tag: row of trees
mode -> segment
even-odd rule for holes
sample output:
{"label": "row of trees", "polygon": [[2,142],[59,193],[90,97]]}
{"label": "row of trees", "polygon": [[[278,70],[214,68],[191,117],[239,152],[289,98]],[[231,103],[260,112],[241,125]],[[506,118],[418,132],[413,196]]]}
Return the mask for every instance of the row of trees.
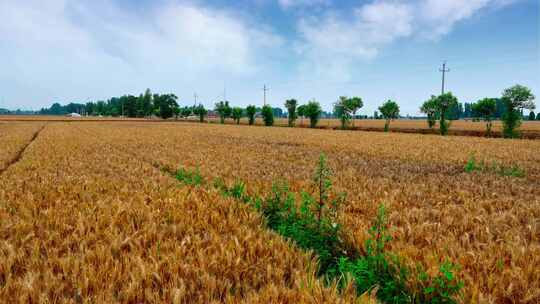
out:
{"label": "row of trees", "polygon": [[[491,137],[492,122],[502,112],[503,130],[503,136],[510,138],[519,136],[517,129],[520,125],[523,118],[523,110],[530,110],[529,119],[534,121],[535,115],[532,109],[535,109],[534,96],[529,88],[520,85],[516,85],[504,90],[500,98],[485,98],[473,103],[467,103],[465,108],[469,109],[472,117],[483,119],[486,123],[486,134]],[[448,92],[437,96],[433,96],[422,105],[420,110],[427,115],[427,121],[429,128],[433,128],[438,120],[440,135],[447,135],[451,120],[455,120],[455,109],[460,105],[457,99],[452,93]],[[322,114],[321,105],[313,99],[304,105],[299,105],[296,99],[285,100],[285,107],[288,113],[288,126],[293,127],[297,118],[309,117],[310,127],[315,128]],[[354,128],[354,118],[358,110],[364,106],[361,97],[350,97],[342,96],[333,104],[335,117],[340,118],[342,130],[348,128],[351,122]],[[244,109],[237,107],[231,108],[227,100],[215,104],[215,110],[219,115],[222,124],[226,118],[231,117],[239,124],[241,119],[245,114],[248,118],[250,125],[254,124],[256,114],[258,109],[251,105]],[[386,120],[384,130],[388,132],[391,120],[399,118],[400,109],[398,104],[392,100],[387,100],[378,108],[382,116]],[[259,111],[266,126],[271,126],[274,122],[274,115],[271,107],[266,105]],[[540,118],[540,112],[536,117]]]}
{"label": "row of trees", "polygon": [[[266,126],[272,126],[274,123],[275,109],[268,105],[264,105],[261,109],[253,105],[248,105],[245,109],[238,107],[231,107],[228,101],[221,101],[217,103],[216,102],[214,111],[218,114],[221,123],[224,123],[226,118],[232,118],[239,125],[241,117],[247,117],[249,125],[253,125],[255,122],[255,118],[258,113],[262,117],[263,121]],[[314,100],[308,102],[307,104],[298,106],[298,102],[294,99],[286,100],[285,106],[288,111],[289,126],[294,126],[294,122],[298,117],[303,118],[309,118],[311,127],[316,127],[317,124],[323,112],[319,103]]]}
{"label": "row of trees", "polygon": [[[268,104],[261,108],[257,108],[253,105],[249,105],[245,109],[238,107],[231,107],[228,101],[221,101],[215,104],[215,112],[219,115],[221,124],[228,118],[232,118],[239,125],[240,119],[244,116],[248,118],[249,126],[254,124],[257,113],[261,116],[266,126],[272,126],[274,123],[274,111]],[[309,119],[311,128],[315,128],[324,112],[323,112],[319,102],[312,100],[301,106],[296,99],[290,99],[285,101],[284,105],[287,110],[288,124],[289,127],[294,127],[297,119]],[[351,97],[341,96],[334,104],[334,115],[340,119],[342,129],[348,128],[351,121],[354,127],[354,118],[358,110],[363,107],[363,100],[359,97]],[[385,128],[388,132],[390,120],[399,118],[399,107],[397,103],[391,100],[387,100],[379,109],[384,119],[386,119]]]}
{"label": "row of trees", "polygon": [[[512,138],[519,136],[517,130],[520,125],[523,118],[523,110],[530,110],[529,119],[534,119],[534,112],[535,106],[534,101],[535,97],[529,88],[519,85],[505,89],[502,94],[501,98],[484,98],[471,105],[471,109],[474,117],[478,117],[482,119],[486,122],[486,134],[491,137],[492,122],[497,116],[498,111],[503,113],[501,119],[503,123],[503,137]],[[439,121],[440,134],[445,136],[448,132],[451,111],[458,103],[457,98],[449,92],[437,96],[433,96],[422,105],[420,110],[427,115],[427,120],[429,128],[433,128],[437,120]],[[502,102],[502,106],[505,110],[501,110],[500,102]]]}
{"label": "row of trees", "polygon": [[105,116],[148,117],[154,115],[166,119],[175,116],[181,115],[183,109],[180,108],[177,101],[177,96],[173,94],[152,94],[148,88],[145,93],[138,96],[126,95],[119,97],[113,97],[106,101],[101,101],[84,103],[70,103],[64,106],[58,103],[54,103],[50,108],[44,108],[39,111],[40,114],[49,115],[62,115],[70,113],[78,113],[82,115]]}
{"label": "row of trees", "polygon": [[[491,136],[492,121],[500,117],[504,124],[503,133],[505,137],[514,137],[518,136],[516,129],[520,126],[524,109],[530,110],[529,119],[534,120],[534,97],[529,88],[520,85],[516,85],[505,90],[500,98],[485,98],[473,103],[465,103],[465,112],[459,112],[464,108],[450,92],[437,96],[433,96],[422,105],[420,110],[427,115],[427,121],[429,128],[433,128],[438,120],[440,133],[445,136],[448,132],[450,121],[458,118],[463,113],[472,117],[483,119],[486,123],[486,134]],[[148,88],[145,93],[138,96],[126,95],[119,97],[114,97],[106,101],[89,102],[85,104],[79,103],[70,103],[65,106],[55,103],[49,108],[41,109],[40,114],[60,115],[74,112],[89,115],[140,117],[158,116],[164,119],[172,117],[188,117],[196,114],[202,123],[209,111],[202,105],[180,107],[175,94],[152,94]],[[311,128],[316,127],[321,117],[330,115],[323,111],[319,103],[315,100],[311,100],[306,104],[300,105],[296,99],[290,99],[285,101],[284,105],[287,111],[286,116],[282,109],[266,105],[261,108],[251,105],[245,108],[231,107],[228,101],[221,101],[215,104],[214,112],[220,117],[220,122],[224,123],[226,118],[232,118],[238,125],[242,117],[247,117],[250,125],[254,124],[256,115],[261,115],[265,125],[270,126],[274,124],[274,117],[288,117],[288,126],[293,127],[297,119],[309,119]],[[362,98],[341,96],[333,105],[333,111],[332,116],[338,118],[341,122],[341,128],[346,129],[354,125],[354,119],[357,113],[364,105]],[[386,120],[384,129],[388,132],[391,120],[399,118],[400,110],[398,104],[392,100],[387,100],[378,109],[375,116],[380,112],[382,118]],[[540,112],[536,117],[540,121]]]}

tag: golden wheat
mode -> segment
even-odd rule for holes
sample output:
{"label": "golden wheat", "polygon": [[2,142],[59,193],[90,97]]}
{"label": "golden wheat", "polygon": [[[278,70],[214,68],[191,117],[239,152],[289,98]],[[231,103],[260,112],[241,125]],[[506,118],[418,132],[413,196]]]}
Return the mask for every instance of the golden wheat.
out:
{"label": "golden wheat", "polygon": [[34,135],[41,127],[42,123],[12,122],[8,123],[0,123],[0,172],[4,170],[17,156],[18,153],[27,145]]}
{"label": "golden wheat", "polygon": [[[313,166],[320,152],[326,153],[334,170],[336,187],[349,193],[342,220],[359,249],[367,237],[366,231],[375,215],[378,204],[385,203],[391,211],[390,218],[395,238],[391,249],[412,263],[422,263],[431,273],[447,258],[461,265],[460,277],[465,281],[464,302],[499,303],[538,303],[540,299],[540,233],[540,141],[512,140],[403,134],[393,134],[299,129],[164,123],[159,125],[135,123],[129,125],[116,123],[98,124],[89,123],[78,125],[82,132],[92,134],[134,156],[168,167],[199,167],[204,176],[225,178],[229,182],[239,179],[247,182],[250,189],[261,194],[268,190],[272,181],[278,179],[289,181],[295,190],[309,186]],[[518,166],[526,172],[526,177],[520,178],[499,175],[494,169],[470,174],[464,172],[464,165],[472,155],[489,166]]]}
{"label": "golden wheat", "polygon": [[[123,152],[130,144],[113,142],[114,137],[99,138],[88,133],[104,130],[101,125],[76,126],[72,124],[51,123],[47,125],[18,162],[9,167],[0,177],[0,302],[5,303],[143,303],[287,303],[353,302],[355,298],[351,287],[339,296],[334,287],[326,287],[314,277],[315,266],[310,255],[300,251],[277,235],[264,229],[261,218],[245,205],[222,197],[218,193],[200,188],[181,188],[175,180],[165,175],[145,160]],[[127,141],[139,139],[126,137]]]}

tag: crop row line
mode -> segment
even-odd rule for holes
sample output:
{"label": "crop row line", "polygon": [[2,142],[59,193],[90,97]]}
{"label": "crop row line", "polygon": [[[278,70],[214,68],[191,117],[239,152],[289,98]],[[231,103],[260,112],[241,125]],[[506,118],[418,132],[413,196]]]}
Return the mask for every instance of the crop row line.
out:
{"label": "crop row line", "polygon": [[5,172],[12,166],[14,165],[22,159],[24,153],[27,149],[37,138],[43,129],[45,128],[46,124],[45,124],[41,127],[35,132],[33,134],[29,141],[20,149],[18,150],[13,158],[8,161],[4,168],[0,168],[0,177]]}

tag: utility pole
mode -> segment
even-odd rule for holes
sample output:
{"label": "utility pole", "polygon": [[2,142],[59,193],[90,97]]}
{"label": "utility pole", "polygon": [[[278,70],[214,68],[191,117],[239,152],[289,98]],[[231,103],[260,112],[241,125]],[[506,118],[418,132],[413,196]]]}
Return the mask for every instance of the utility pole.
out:
{"label": "utility pole", "polygon": [[197,105],[197,96],[198,98],[197,93],[194,93],[194,100],[195,104],[194,102],[194,107],[198,106]]}
{"label": "utility pole", "polygon": [[441,72],[442,72],[442,81],[441,94],[444,94],[445,86],[445,73],[449,72],[451,70],[448,68],[446,68],[446,61],[444,61],[442,67],[443,68],[438,70]]}
{"label": "utility pole", "polygon": [[263,90],[264,95],[263,104],[265,107],[266,103],[266,93],[269,89],[265,86],[267,85],[264,85]]}

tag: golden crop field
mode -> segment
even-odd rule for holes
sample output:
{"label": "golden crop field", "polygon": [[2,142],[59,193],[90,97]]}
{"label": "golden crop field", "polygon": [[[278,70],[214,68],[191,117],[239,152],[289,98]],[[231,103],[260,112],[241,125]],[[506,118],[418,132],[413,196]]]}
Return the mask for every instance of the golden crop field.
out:
{"label": "golden crop field", "polygon": [[[390,127],[391,131],[395,131],[411,133],[437,133],[438,123],[431,131],[428,127],[425,119],[397,119],[391,121]],[[450,121],[450,135],[461,135],[484,136],[486,127],[484,121],[460,120]],[[358,130],[373,131],[383,131],[385,122],[383,119],[355,119],[353,128],[352,124],[350,127]],[[520,127],[523,137],[536,139],[540,137],[540,121],[523,121]],[[329,129],[336,129],[341,127],[340,119],[321,119],[318,124],[318,128]],[[502,121],[493,121],[493,136],[501,137],[502,125]],[[309,127],[309,119],[299,119],[295,122],[297,127]],[[288,122],[287,118],[277,118],[274,125],[281,126],[287,126]],[[256,119],[256,125],[264,125],[262,119]],[[218,118],[210,118],[209,120],[216,123],[220,122]],[[248,124],[248,120],[245,118],[240,121],[241,124]],[[231,120],[226,123],[234,124],[235,123]]]}
{"label": "golden crop field", "polygon": [[[346,302],[354,300],[350,292],[339,293],[314,278],[314,267],[309,255],[262,226],[260,215],[241,204],[207,189],[180,186],[159,168],[197,168],[206,179],[223,178],[228,184],[244,180],[249,193],[264,195],[276,179],[288,182],[293,190],[310,189],[313,169],[321,152],[327,155],[336,189],[348,193],[340,218],[355,247],[362,249],[378,207],[382,203],[388,208],[392,251],[412,265],[421,264],[432,274],[445,259],[460,265],[458,276],[465,282],[460,303],[539,303],[540,296],[540,141],[492,139],[471,137],[288,128],[272,128],[178,122],[154,123],[134,122],[48,122],[20,158],[0,175],[0,297],[16,302],[30,299],[34,301],[67,302],[80,299],[90,302],[208,302],[212,301],[247,302]],[[463,169],[472,157],[490,169],[468,173]],[[519,168],[522,176],[507,176],[495,168]],[[0,128],[21,129],[8,123]],[[35,121],[37,131],[44,124]]]}
{"label": "golden crop field", "polygon": [[[165,175],[144,160],[122,152],[123,146],[113,145],[95,136],[84,136],[90,129],[72,124],[49,123],[29,145],[20,159],[0,175],[0,303],[215,303],[228,302],[233,303],[334,302],[339,303],[352,300],[346,295],[338,298],[332,287],[326,287],[315,278],[312,258],[278,236],[262,228],[260,216],[230,199],[224,199],[214,192],[196,188],[180,188],[175,180]],[[25,130],[26,125],[16,125],[12,128]]]}
{"label": "golden crop field", "polygon": [[[77,118],[49,115],[0,115],[0,121],[20,121],[24,122],[29,121],[111,121],[128,121],[137,122],[150,121],[157,122],[161,120],[142,118],[108,117],[89,116]],[[438,134],[438,122],[433,129],[429,129],[425,119],[397,119],[391,121],[390,127],[390,131],[397,132],[431,134]],[[470,120],[456,120],[450,122],[449,135],[474,136],[481,137],[485,136],[486,124],[482,121],[474,121]],[[352,129],[366,131],[384,131],[384,119],[356,119],[353,126],[348,127]],[[540,121],[522,121],[521,125],[519,129],[523,138],[534,139],[540,139]],[[323,129],[339,129],[341,126],[339,119],[328,119],[322,118],[316,127]],[[502,137],[502,121],[494,121],[492,129],[494,137]],[[309,128],[309,119],[303,118],[298,118],[294,126],[301,128]],[[288,125],[288,120],[285,118],[276,118],[274,125],[284,127]],[[219,118],[215,117],[210,117],[205,120],[214,123],[219,123]],[[261,118],[256,118],[255,125],[265,125]],[[247,118],[242,118],[239,123],[243,125],[249,124]],[[198,121],[198,118],[192,117],[188,119],[176,119],[184,121]],[[236,124],[232,119],[227,119],[225,124]],[[169,120],[176,120],[172,118]]]}

